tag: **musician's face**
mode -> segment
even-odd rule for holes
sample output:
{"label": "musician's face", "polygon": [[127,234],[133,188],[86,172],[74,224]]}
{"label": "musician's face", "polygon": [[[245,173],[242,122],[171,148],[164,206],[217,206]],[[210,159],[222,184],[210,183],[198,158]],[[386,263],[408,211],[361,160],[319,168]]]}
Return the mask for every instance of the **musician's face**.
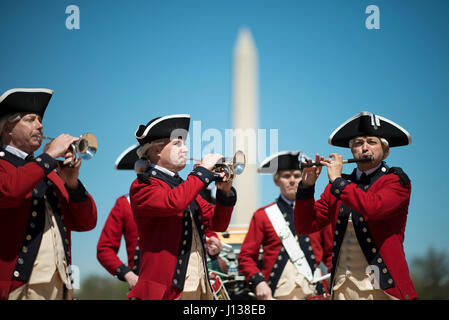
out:
{"label": "musician's face", "polygon": [[188,150],[185,145],[184,140],[180,139],[172,139],[163,147],[159,154],[159,161],[158,165],[159,165],[170,170],[170,171],[177,172],[183,169],[186,165],[186,157]]}
{"label": "musician's face", "polygon": [[282,194],[288,199],[292,201],[296,199],[296,193],[298,185],[301,180],[301,170],[282,170],[277,173],[274,177],[274,181],[276,185],[280,188]]}
{"label": "musician's face", "polygon": [[6,123],[7,128],[6,128],[9,140],[8,144],[27,153],[32,153],[40,147],[41,143],[40,135],[42,135],[43,131],[42,120],[41,116],[33,113],[28,113],[21,116],[20,120],[13,123]]}
{"label": "musician's face", "polygon": [[365,158],[370,156],[374,158],[372,161],[368,162],[358,163],[357,165],[360,170],[365,171],[373,168],[377,166],[387,156],[389,151],[388,147],[384,146],[379,138],[374,136],[365,136],[361,137],[358,137],[354,139],[351,147],[351,151],[355,159],[356,158]]}

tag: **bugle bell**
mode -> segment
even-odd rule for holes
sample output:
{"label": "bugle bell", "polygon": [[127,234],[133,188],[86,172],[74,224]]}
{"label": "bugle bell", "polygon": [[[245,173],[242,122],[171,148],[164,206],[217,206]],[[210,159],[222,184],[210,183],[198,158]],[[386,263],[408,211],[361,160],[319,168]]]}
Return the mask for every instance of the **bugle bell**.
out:
{"label": "bugle bell", "polygon": [[234,155],[232,159],[228,159],[223,157],[215,166],[212,170],[213,172],[220,173],[224,172],[226,177],[228,181],[232,181],[236,175],[242,174],[245,168],[246,164],[246,157],[243,152],[239,150]]}
{"label": "bugle bell", "polygon": [[[88,160],[92,159],[95,155],[97,151],[98,147],[98,143],[96,138],[93,134],[89,133],[85,133],[78,140],[71,144],[71,150],[74,156],[73,156],[69,165],[70,167],[74,167],[76,163],[79,159]],[[40,140],[48,140],[50,141],[55,139],[44,136],[40,136]]]}
{"label": "bugle bell", "polygon": [[[239,150],[234,155],[232,159],[224,157],[217,162],[211,171],[217,175],[224,172],[226,177],[228,181],[232,181],[236,175],[240,175],[244,171],[246,164],[246,157],[243,152]],[[202,161],[192,158],[187,159],[192,160],[199,163]]]}

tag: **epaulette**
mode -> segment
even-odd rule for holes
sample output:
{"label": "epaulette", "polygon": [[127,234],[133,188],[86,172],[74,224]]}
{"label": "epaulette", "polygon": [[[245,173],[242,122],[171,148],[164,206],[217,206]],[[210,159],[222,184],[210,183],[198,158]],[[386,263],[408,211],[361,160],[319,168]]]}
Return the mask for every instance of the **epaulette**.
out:
{"label": "epaulette", "polygon": [[142,183],[150,185],[151,183],[150,179],[149,178],[149,174],[145,173],[144,173],[136,175],[138,180],[140,184],[141,183]]}
{"label": "epaulette", "polygon": [[409,185],[411,182],[409,178],[405,172],[399,167],[391,167],[388,172],[388,173],[392,173],[396,174],[399,178],[401,185]]}

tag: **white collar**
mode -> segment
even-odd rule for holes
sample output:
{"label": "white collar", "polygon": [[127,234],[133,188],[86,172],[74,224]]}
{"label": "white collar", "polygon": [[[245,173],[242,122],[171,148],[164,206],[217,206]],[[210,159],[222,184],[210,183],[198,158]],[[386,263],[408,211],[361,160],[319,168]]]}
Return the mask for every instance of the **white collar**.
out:
{"label": "white collar", "polygon": [[364,171],[362,172],[357,166],[356,177],[357,177],[357,181],[361,179],[360,178],[363,172],[368,176],[369,175],[378,169],[382,164],[382,161],[379,165],[374,168],[370,169],[366,171]]}
{"label": "white collar", "polygon": [[157,165],[153,164],[151,164],[151,166],[171,176],[171,177],[175,176],[175,173],[167,169]]}
{"label": "white collar", "polygon": [[16,148],[9,145],[5,145],[7,146],[4,146],[4,149],[9,152],[21,158],[21,159],[25,159],[28,155],[27,153],[21,150]]}
{"label": "white collar", "polygon": [[283,200],[288,204],[293,207],[295,203],[295,201],[288,200],[281,192],[281,195],[280,195]]}

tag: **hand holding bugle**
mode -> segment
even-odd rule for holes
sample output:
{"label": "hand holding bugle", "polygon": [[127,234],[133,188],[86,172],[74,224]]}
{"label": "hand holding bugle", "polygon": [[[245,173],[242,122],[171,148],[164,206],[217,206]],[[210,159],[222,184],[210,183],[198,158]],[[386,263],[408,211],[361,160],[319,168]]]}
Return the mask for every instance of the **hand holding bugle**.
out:
{"label": "hand holding bugle", "polygon": [[[246,164],[246,157],[244,153],[239,150],[234,155],[232,159],[227,159],[223,157],[215,164],[211,170],[214,174],[218,181],[222,181],[224,177],[228,181],[232,181],[236,175],[242,174],[245,168]],[[195,161],[199,164],[203,161],[192,158],[188,158],[185,160],[191,160]]]}
{"label": "hand holding bugle", "polygon": [[[98,147],[98,143],[96,137],[90,133],[86,133],[77,139],[66,134],[65,135],[61,135],[56,138],[50,138],[42,135],[41,133],[38,137],[41,141],[45,140],[49,140],[51,144],[55,140],[61,139],[59,137],[64,137],[66,139],[71,138],[72,142],[67,150],[72,153],[71,161],[67,165],[73,168],[80,159],[88,160],[94,157],[97,151]],[[47,152],[48,146],[44,148],[44,152]],[[63,157],[63,153],[59,152],[59,156]]]}
{"label": "hand holding bugle", "polygon": [[[359,159],[354,158],[343,160],[343,164],[349,163],[364,162],[368,162],[373,160],[373,157],[367,157],[365,158],[357,158]],[[299,169],[302,170],[302,169],[311,167],[316,166],[321,166],[323,165],[319,162],[314,162],[308,163],[304,162],[300,162],[299,165]]]}

